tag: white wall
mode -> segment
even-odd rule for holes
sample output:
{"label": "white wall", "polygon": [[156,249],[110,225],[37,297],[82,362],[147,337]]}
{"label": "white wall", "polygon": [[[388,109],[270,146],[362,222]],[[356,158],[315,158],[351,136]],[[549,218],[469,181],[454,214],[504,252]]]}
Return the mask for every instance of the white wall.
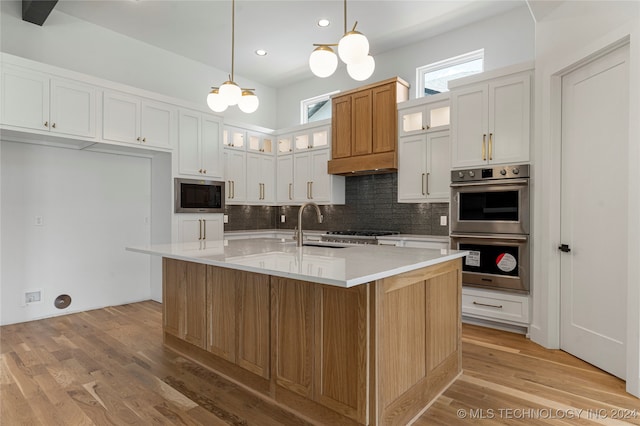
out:
{"label": "white wall", "polygon": [[[147,158],[117,155],[1,141],[1,237],[2,269],[0,278],[1,306],[0,325],[131,302],[150,299],[150,257],[126,251],[125,246],[148,244],[150,240],[151,190],[151,160]],[[42,289],[42,303],[24,305],[24,291]],[[55,298],[62,294],[68,294],[73,298],[70,307],[59,311],[53,304]],[[35,226],[36,215],[43,218],[42,226]]]}
{"label": "white wall", "polygon": [[[534,129],[533,164],[534,221],[533,226],[533,321],[530,331],[533,340],[547,347],[555,348],[559,347],[560,262],[558,249],[560,234],[560,90],[561,76],[567,69],[623,39],[630,38],[630,110],[619,113],[629,115],[629,141],[603,141],[603,155],[606,155],[606,143],[622,143],[628,145],[629,161],[629,201],[628,222],[629,247],[620,247],[620,254],[628,257],[627,381],[627,391],[640,396],[640,319],[638,311],[640,304],[640,172],[638,166],[640,162],[640,54],[640,2],[590,1],[558,2],[557,7],[540,17],[536,25],[535,123]],[[607,173],[615,173],[615,170],[606,170],[602,175],[594,170],[594,179],[606,179]]]}
{"label": "white wall", "polygon": [[504,14],[493,17],[396,50],[378,54],[372,45],[372,50],[376,63],[376,69],[371,77],[362,83],[349,78],[343,63],[331,77],[322,79],[314,77],[309,70],[310,78],[278,90],[277,105],[277,128],[286,128],[300,124],[300,101],[339,89],[343,91],[389,78],[399,76],[411,85],[410,98],[415,99],[415,74],[418,67],[483,48],[485,49],[485,70],[492,70],[515,64],[534,60],[534,22],[525,4]]}
{"label": "white wall", "polygon": [[[206,108],[206,97],[212,85],[220,84],[227,79],[228,71],[217,69],[127,37],[101,27],[83,21],[54,9],[42,27],[21,20],[21,1],[1,0],[0,5],[0,50],[7,53],[140,88],[193,102]],[[222,114],[225,118],[275,129],[276,121],[276,93],[274,89],[236,75],[236,80],[246,87],[254,87],[262,105],[254,114],[244,114],[237,108],[230,108]]]}

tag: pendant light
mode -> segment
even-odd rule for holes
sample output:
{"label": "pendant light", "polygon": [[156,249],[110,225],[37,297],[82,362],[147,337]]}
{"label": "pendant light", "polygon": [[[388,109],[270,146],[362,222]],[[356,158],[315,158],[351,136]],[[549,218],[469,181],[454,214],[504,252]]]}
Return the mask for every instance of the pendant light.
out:
{"label": "pendant light", "polygon": [[226,110],[228,106],[237,105],[242,112],[251,113],[256,111],[259,105],[259,100],[252,89],[241,88],[234,80],[234,68],[235,36],[235,0],[232,0],[232,15],[231,72],[228,80],[218,87],[213,87],[207,98],[207,103],[210,109],[216,112],[222,112]]}
{"label": "pendant light", "polygon": [[[314,75],[323,78],[327,77],[333,74],[337,68],[338,62],[338,56],[347,66],[347,71],[351,78],[360,81],[366,80],[372,75],[375,68],[375,60],[369,53],[369,43],[367,38],[361,33],[356,31],[357,21],[355,23],[352,30],[347,33],[347,0],[344,0],[344,34],[338,44],[313,44],[316,46],[309,59],[309,66]],[[336,55],[332,47],[338,46],[338,55]]]}

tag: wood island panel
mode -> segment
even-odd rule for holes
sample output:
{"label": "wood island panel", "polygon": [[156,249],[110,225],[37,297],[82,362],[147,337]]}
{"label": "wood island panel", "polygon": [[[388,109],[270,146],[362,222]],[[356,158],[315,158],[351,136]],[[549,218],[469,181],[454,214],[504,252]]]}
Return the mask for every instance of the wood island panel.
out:
{"label": "wood island panel", "polygon": [[319,424],[352,425],[388,425],[409,424],[427,408],[432,401],[452,383],[461,372],[461,260],[457,259],[350,288],[344,288],[175,260],[163,259],[164,318],[165,345],[241,384],[255,393]]}

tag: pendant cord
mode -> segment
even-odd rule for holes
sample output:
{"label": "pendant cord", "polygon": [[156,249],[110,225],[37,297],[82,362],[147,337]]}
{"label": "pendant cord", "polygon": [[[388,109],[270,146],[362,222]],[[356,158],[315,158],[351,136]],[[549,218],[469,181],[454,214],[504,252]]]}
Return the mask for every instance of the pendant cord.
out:
{"label": "pendant cord", "polygon": [[344,0],[344,34],[348,33],[347,32],[347,0]]}
{"label": "pendant cord", "polygon": [[232,0],[232,42],[231,63],[231,81],[234,81],[234,61],[235,39],[235,0]]}

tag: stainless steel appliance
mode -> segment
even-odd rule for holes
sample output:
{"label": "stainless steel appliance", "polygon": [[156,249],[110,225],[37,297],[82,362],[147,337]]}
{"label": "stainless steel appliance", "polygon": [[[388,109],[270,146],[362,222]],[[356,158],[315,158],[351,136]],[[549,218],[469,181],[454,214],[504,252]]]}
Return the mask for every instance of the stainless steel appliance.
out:
{"label": "stainless steel appliance", "polygon": [[451,187],[451,240],[452,248],[471,251],[463,263],[463,285],[523,293],[529,293],[530,256],[529,243],[530,221],[529,181],[529,165],[516,165],[453,171]]}
{"label": "stainless steel appliance", "polygon": [[218,181],[176,178],[174,181],[174,204],[176,213],[223,213],[225,205],[225,186],[224,182]]}
{"label": "stainless steel appliance", "polygon": [[396,231],[383,231],[351,230],[347,230],[345,231],[329,231],[325,234],[321,236],[321,241],[345,244],[378,244],[378,239],[376,237],[383,236],[400,234]]}

